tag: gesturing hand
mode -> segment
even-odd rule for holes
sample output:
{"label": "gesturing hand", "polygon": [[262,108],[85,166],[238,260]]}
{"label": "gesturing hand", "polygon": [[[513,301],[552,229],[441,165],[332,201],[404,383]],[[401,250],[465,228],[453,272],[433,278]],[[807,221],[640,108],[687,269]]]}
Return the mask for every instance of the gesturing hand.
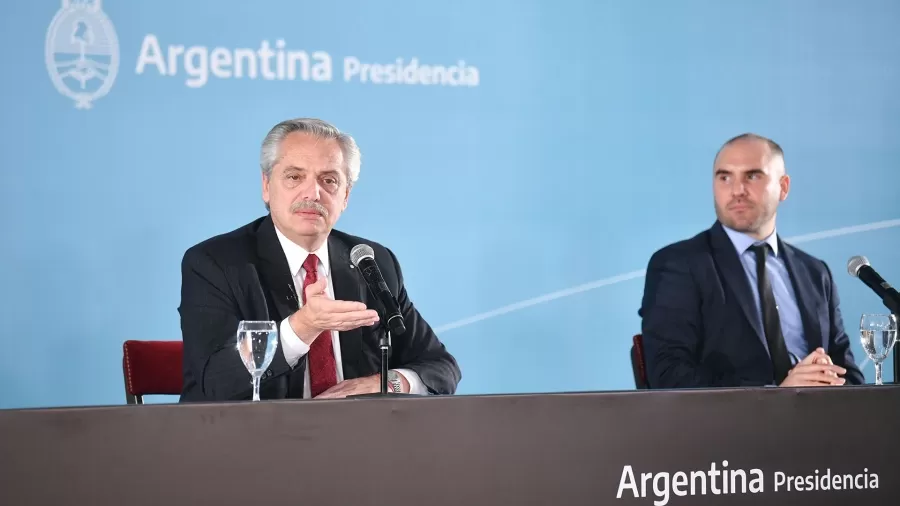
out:
{"label": "gesturing hand", "polygon": [[305,290],[306,301],[302,308],[290,316],[289,322],[292,328],[299,338],[309,345],[325,330],[346,331],[375,324],[379,319],[376,311],[368,309],[366,305],[361,302],[332,300],[326,293],[326,278],[322,277],[315,282],[307,286]]}
{"label": "gesturing hand", "polygon": [[847,381],[839,375],[846,374],[846,369],[840,366],[834,365],[829,356],[825,353],[823,348],[818,348],[792,368],[780,387],[815,386],[842,385]]}

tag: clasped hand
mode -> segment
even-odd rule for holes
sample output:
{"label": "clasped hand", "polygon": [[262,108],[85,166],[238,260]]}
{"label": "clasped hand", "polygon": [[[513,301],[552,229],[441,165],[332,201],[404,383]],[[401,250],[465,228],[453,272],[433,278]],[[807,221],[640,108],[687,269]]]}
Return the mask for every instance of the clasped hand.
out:
{"label": "clasped hand", "polygon": [[826,386],[830,385],[837,386],[845,384],[846,378],[840,377],[846,373],[846,368],[835,365],[823,348],[818,348],[810,354],[790,370],[788,375],[780,386],[785,387],[814,386]]}

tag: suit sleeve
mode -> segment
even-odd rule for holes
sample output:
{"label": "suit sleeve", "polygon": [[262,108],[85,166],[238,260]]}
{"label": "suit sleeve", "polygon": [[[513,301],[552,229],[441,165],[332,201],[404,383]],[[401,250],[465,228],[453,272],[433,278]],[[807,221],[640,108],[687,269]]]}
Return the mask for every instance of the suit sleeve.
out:
{"label": "suit sleeve", "polygon": [[[229,283],[229,275],[203,250],[193,248],[186,253],[182,262],[182,279],[181,302],[179,308],[185,359],[193,377],[198,384],[205,400],[214,401],[249,399],[252,393],[251,378],[235,349],[238,323],[245,318],[235,291],[241,292],[240,280],[232,273],[231,278],[234,284]],[[291,370],[285,359],[282,346],[278,346],[273,362],[261,380],[261,389],[265,389],[265,381]]]}
{"label": "suit sleeve", "polygon": [[388,250],[397,278],[397,301],[403,314],[406,331],[403,335],[393,339],[390,363],[391,368],[409,369],[415,372],[430,394],[454,394],[461,379],[461,371],[454,357],[450,354],[429,325],[414,306],[407,293],[398,261],[392,252]]}
{"label": "suit sleeve", "polygon": [[713,370],[700,362],[702,342],[701,296],[688,263],[674,252],[662,250],[652,256],[647,269],[641,310],[644,353],[649,386],[656,389],[726,387],[744,386],[744,382],[734,375]]}
{"label": "suit sleeve", "polygon": [[834,363],[839,366],[844,367],[847,371],[845,375],[846,384],[860,385],[865,383],[864,377],[857,365],[851,349],[849,336],[845,332],[840,309],[840,300],[835,282],[827,265],[823,263],[826,275],[826,285],[829,295],[829,309],[830,325],[829,346],[828,353]]}

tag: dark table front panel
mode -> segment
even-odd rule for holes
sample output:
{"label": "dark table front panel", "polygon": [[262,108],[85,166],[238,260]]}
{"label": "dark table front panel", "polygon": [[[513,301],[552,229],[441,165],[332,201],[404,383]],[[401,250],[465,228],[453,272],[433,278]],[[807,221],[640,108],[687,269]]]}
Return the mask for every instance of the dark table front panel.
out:
{"label": "dark table front panel", "polygon": [[105,407],[0,411],[0,505],[22,505],[305,505],[623,505],[900,505],[900,386],[809,389],[766,389],[440,397]]}

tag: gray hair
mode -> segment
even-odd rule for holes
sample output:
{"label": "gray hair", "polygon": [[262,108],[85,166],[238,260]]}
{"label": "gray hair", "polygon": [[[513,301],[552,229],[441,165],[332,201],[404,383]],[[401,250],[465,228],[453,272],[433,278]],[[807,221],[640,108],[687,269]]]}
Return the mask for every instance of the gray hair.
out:
{"label": "gray hair", "polygon": [[337,141],[343,153],[348,186],[352,186],[358,179],[361,165],[361,158],[360,151],[353,137],[341,131],[326,121],[313,118],[298,118],[284,121],[274,126],[265,137],[262,143],[260,157],[260,165],[263,175],[268,179],[271,175],[272,169],[280,157],[280,146],[283,140],[289,135],[296,132],[303,132],[322,139],[332,139]]}

